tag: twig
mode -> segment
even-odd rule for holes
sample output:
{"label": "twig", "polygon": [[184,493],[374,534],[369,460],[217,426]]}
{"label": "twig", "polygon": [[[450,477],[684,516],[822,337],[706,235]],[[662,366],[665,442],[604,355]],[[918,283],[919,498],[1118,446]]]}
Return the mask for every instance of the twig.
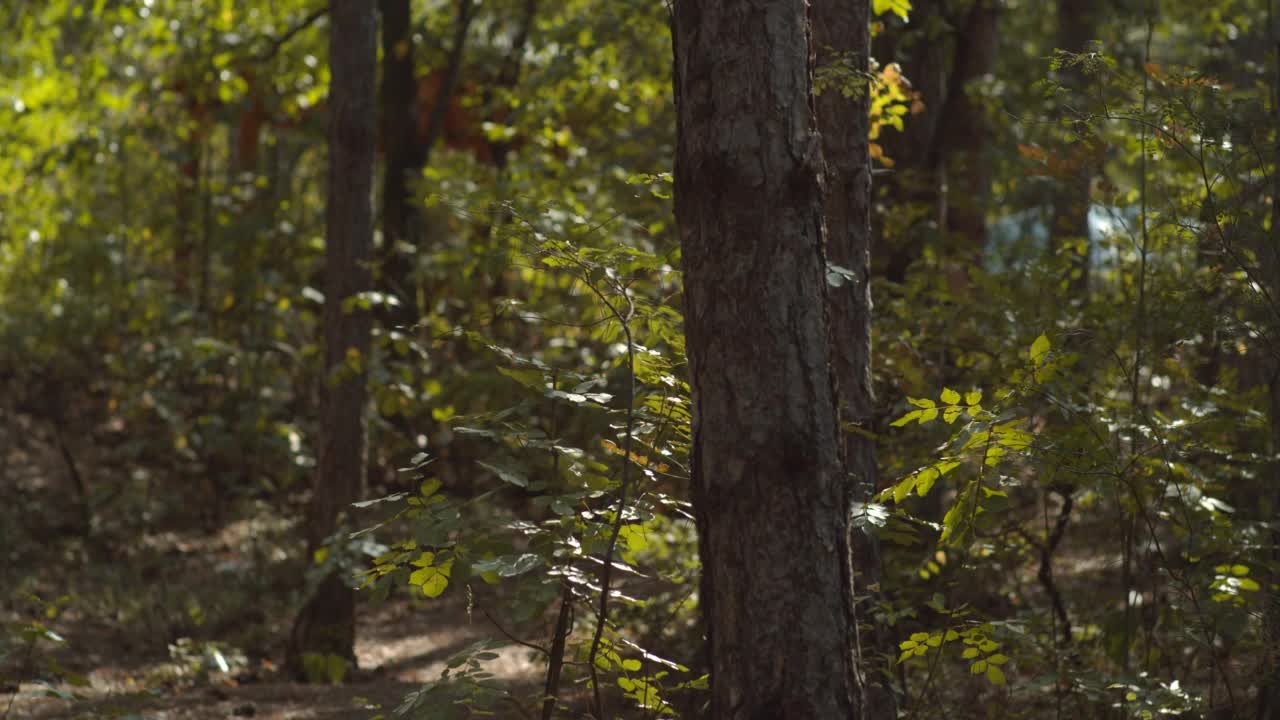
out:
{"label": "twig", "polygon": [[566,640],[571,628],[573,599],[571,584],[566,580],[562,580],[561,603],[557,620],[553,633],[552,644],[549,655],[547,676],[544,688],[544,696],[541,716],[542,720],[552,720],[558,699],[561,674],[564,663]]}
{"label": "twig", "polygon": [[444,78],[438,91],[429,117],[426,135],[420,145],[412,152],[414,165],[418,168],[426,167],[429,163],[432,149],[442,132],[448,104],[458,84],[461,74],[467,35],[475,15],[473,0],[459,0],[458,12],[452,45],[448,55]]}
{"label": "twig", "polygon": [[616,514],[600,577],[600,600],[597,621],[588,657],[588,667],[593,685],[594,712],[598,720],[604,720],[605,716],[596,662],[605,624],[607,623],[610,588],[613,567],[612,558],[616,549],[622,526],[631,482],[632,444],[635,410],[635,346],[630,324],[635,310],[633,302],[624,290],[623,297],[628,302],[628,309],[625,315],[591,282],[585,266],[579,261],[578,266],[583,269],[585,283],[619,321],[626,340],[628,368],[625,433],[623,447],[623,463],[621,484]]}
{"label": "twig", "polygon": [[548,649],[534,643],[522,640],[510,632],[491,615],[485,607],[481,606],[479,608],[481,612],[490,623],[505,637],[512,642],[545,655],[551,654]]}
{"label": "twig", "polygon": [[327,3],[314,10],[298,23],[290,28],[277,38],[271,39],[266,49],[254,58],[257,62],[264,62],[274,57],[282,48],[288,42],[299,33],[315,24],[320,19],[328,14],[328,5]]}

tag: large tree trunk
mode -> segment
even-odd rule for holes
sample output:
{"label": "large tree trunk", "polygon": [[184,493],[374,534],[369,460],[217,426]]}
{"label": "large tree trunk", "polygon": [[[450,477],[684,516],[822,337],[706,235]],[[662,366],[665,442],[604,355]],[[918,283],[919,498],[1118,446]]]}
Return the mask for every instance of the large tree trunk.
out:
{"label": "large tree trunk", "polygon": [[840,463],[836,399],[828,363],[821,148],[812,105],[806,0],[727,1],[683,0],[676,4],[674,37],[679,131],[676,177],[676,213],[682,239],[689,360],[694,400],[693,492],[703,569],[700,601],[707,626],[711,673],[711,717],[760,720],[861,717],[849,541],[851,492]]}
{"label": "large tree trunk", "polygon": [[[871,184],[869,142],[870,95],[865,86],[849,96],[832,88],[817,97],[816,108],[825,162],[825,215],[828,234],[827,255],[830,262],[850,273],[827,291],[830,317],[831,357],[837,380],[841,423],[856,426],[844,429],[843,442],[845,466],[856,502],[867,503],[875,489],[877,474],[875,447],[870,434],[874,420],[874,399],[871,376],[870,207]],[[854,71],[865,75],[869,69],[870,44],[868,4],[843,0],[812,0],[813,44],[820,68],[840,62],[851,62]],[[851,538],[856,595],[870,595],[879,578],[879,552],[874,536],[857,529]],[[868,694],[864,703],[868,717],[896,717],[895,699],[887,673],[867,672]],[[867,634],[858,631],[859,654],[883,655],[890,647],[889,640],[873,631]],[[857,612],[855,622],[866,627],[868,618]]]}
{"label": "large tree trunk", "polygon": [[[307,526],[308,547],[314,552],[338,526],[339,518],[362,496],[365,472],[366,430],[364,407],[366,403],[365,369],[370,349],[370,317],[361,310],[343,311],[344,300],[372,288],[369,269],[372,241],[372,215],[371,200],[375,130],[375,104],[376,22],[373,4],[365,0],[331,0],[330,53],[331,79],[324,321],[326,381],[321,413],[319,465],[315,476]],[[354,663],[354,593],[346,579],[334,573],[324,580],[297,618],[289,647],[288,664],[295,677],[302,675],[306,655],[336,655]]]}

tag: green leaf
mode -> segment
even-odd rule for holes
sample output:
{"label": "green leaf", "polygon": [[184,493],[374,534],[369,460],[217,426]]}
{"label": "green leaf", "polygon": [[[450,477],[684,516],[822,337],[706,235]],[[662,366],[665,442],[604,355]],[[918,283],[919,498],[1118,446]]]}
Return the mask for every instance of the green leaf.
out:
{"label": "green leaf", "polygon": [[967,491],[959,495],[954,503],[944,516],[943,523],[943,528],[938,541],[940,545],[946,544],[953,535],[959,526],[960,522],[964,516],[964,509],[965,501],[969,494]]}
{"label": "green leaf", "polygon": [[988,663],[996,665],[1002,665],[1008,662],[1009,658],[1003,654],[994,654],[986,659]]}
{"label": "green leaf", "polygon": [[524,488],[528,486],[529,481],[520,470],[505,464],[500,464],[496,462],[477,461],[478,464],[492,472],[505,482]]}
{"label": "green leaf", "polygon": [[441,487],[442,483],[439,479],[433,478],[423,482],[420,488],[420,494],[424,497],[430,497]]}
{"label": "green leaf", "polygon": [[528,572],[538,566],[542,561],[541,556],[535,554],[528,553],[520,555],[509,555],[491,559],[478,561],[471,566],[478,573],[496,572],[500,577],[513,577]]}
{"label": "green leaf", "polygon": [[956,391],[949,388],[944,388],[941,393],[940,398],[942,402],[948,405],[955,405],[961,402],[961,395]]}
{"label": "green leaf", "polygon": [[998,667],[994,665],[988,665],[986,669],[986,677],[992,684],[999,685],[1006,685],[1006,677],[1003,671]]}
{"label": "green leaf", "polygon": [[935,482],[941,475],[940,471],[935,467],[930,467],[920,473],[917,478],[916,485],[916,492],[921,497],[925,497]]}
{"label": "green leaf", "polygon": [[921,411],[919,422],[921,424],[931,421],[937,418],[939,413],[938,409],[934,408],[930,408]]}
{"label": "green leaf", "polygon": [[953,424],[963,411],[963,408],[959,406],[950,406],[945,409],[943,416],[944,421],[948,424]]}
{"label": "green leaf", "polygon": [[1043,362],[1051,347],[1049,339],[1042,333],[1033,343],[1030,349],[1030,359],[1033,365],[1040,366]]}
{"label": "green leaf", "polygon": [[978,657],[980,655],[980,651],[977,648],[971,647],[965,649],[962,654],[962,659],[970,659]]}
{"label": "green leaf", "polygon": [[925,398],[914,398],[908,397],[907,401],[911,404],[917,407],[926,409],[935,408],[936,404],[933,400]]}
{"label": "green leaf", "polygon": [[979,405],[983,396],[982,390],[975,391],[967,392],[964,397],[965,403],[970,406]]}

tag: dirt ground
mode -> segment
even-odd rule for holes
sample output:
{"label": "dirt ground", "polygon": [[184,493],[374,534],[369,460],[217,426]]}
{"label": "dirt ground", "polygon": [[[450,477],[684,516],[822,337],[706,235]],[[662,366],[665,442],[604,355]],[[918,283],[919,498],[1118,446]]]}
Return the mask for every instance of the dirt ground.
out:
{"label": "dirt ground", "polygon": [[[218,527],[201,524],[198,496],[188,499],[192,510],[127,505],[169,493],[181,477],[148,477],[97,466],[88,478],[90,491],[120,488],[97,508],[93,537],[80,537],[74,529],[76,489],[52,440],[34,423],[6,423],[0,436],[0,720],[71,718],[125,718],[131,720],[208,720],[243,717],[279,719],[389,717],[408,694],[440,676],[451,657],[485,638],[499,643],[484,669],[519,694],[536,692],[540,677],[529,650],[504,639],[501,631],[472,609],[461,591],[428,602],[399,591],[384,603],[359,607],[356,651],[360,670],[340,685],[308,685],[291,682],[278,670],[292,617],[300,600],[300,532],[276,504],[244,502]],[[29,650],[22,641],[22,628],[41,621],[57,639],[40,641]],[[48,601],[66,595],[66,603],[47,615],[32,596]],[[208,662],[208,647],[226,648],[225,667]],[[45,686],[31,681],[35,677],[83,680]],[[153,523],[136,520],[143,511],[162,518]],[[82,467],[93,467],[93,455],[79,454]],[[178,649],[184,641],[194,650],[184,657]]]}
{"label": "dirt ground", "polygon": [[[281,679],[271,660],[259,660],[254,666],[227,673],[215,673],[202,683],[153,682],[163,663],[139,663],[126,656],[87,671],[88,687],[59,686],[60,690],[77,692],[85,700],[73,702],[45,696],[45,686],[25,682],[16,694],[0,698],[0,718],[67,719],[134,716],[151,720],[209,720],[242,717],[294,720],[317,718],[372,718],[395,709],[410,692],[439,677],[450,657],[474,642],[495,635],[484,619],[467,615],[466,608],[454,601],[426,611],[401,600],[363,614],[358,632],[357,654],[361,670],[349,683],[334,686],[298,684]],[[515,689],[532,688],[538,676],[528,650],[512,644],[496,650],[498,659],[485,663],[486,669]]]}

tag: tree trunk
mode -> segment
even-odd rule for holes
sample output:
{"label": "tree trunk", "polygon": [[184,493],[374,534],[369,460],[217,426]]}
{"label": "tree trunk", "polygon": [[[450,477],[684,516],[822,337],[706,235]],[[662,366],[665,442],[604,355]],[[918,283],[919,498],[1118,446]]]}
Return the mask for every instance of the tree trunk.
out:
{"label": "tree trunk", "polygon": [[417,87],[415,73],[410,0],[381,0],[382,30],[382,87],[381,106],[382,134],[385,157],[382,203],[382,229],[381,269],[383,284],[403,302],[391,319],[400,323],[412,323],[418,318],[417,289],[412,278],[413,255],[405,251],[418,246],[416,209],[409,197],[410,177],[421,171],[423,150],[418,146],[416,134]]}
{"label": "tree trunk", "polygon": [[[1083,299],[1087,293],[1090,257],[1088,216],[1092,175],[1095,166],[1086,147],[1079,146],[1072,156],[1079,159],[1079,163],[1068,163],[1054,195],[1052,225],[1050,229],[1051,248],[1057,251],[1068,239],[1084,239],[1084,253],[1074,253],[1069,284],[1073,297]],[[1093,0],[1057,0],[1057,45],[1059,49],[1074,53],[1085,53],[1095,34],[1098,10]],[[1062,84],[1072,92],[1073,102],[1083,94],[1088,81],[1086,75],[1077,66],[1063,71]]]}
{"label": "tree trunk", "polygon": [[[844,460],[855,502],[866,503],[875,490],[877,475],[875,448],[869,435],[874,421],[874,399],[871,375],[870,213],[871,187],[869,136],[870,95],[865,88],[849,97],[833,88],[816,97],[816,110],[825,161],[825,189],[824,202],[829,262],[851,273],[827,289],[830,320],[831,358],[836,377],[842,424],[854,425],[843,432]],[[870,40],[867,3],[844,0],[812,0],[813,46],[821,68],[843,60],[853,63],[852,70],[865,75],[869,70]],[[874,536],[856,529],[851,538],[853,557],[855,594],[868,596],[879,579],[879,549]],[[889,676],[873,670],[867,673],[868,687],[862,701],[869,717],[896,717],[896,704]],[[889,639],[859,630],[869,619],[856,612],[859,654],[865,658],[869,650],[875,657],[890,651]]]}
{"label": "tree trunk", "polygon": [[[907,119],[904,133],[886,132],[881,141],[895,165],[881,193],[895,210],[892,216],[879,218],[877,253],[883,260],[883,275],[894,283],[904,282],[909,265],[921,256],[926,243],[944,243],[943,255],[959,260],[961,265],[980,261],[985,241],[985,213],[989,198],[991,168],[988,149],[990,132],[980,104],[968,98],[967,86],[993,69],[998,36],[998,8],[994,0],[919,0],[913,3],[911,24],[886,30],[877,41],[877,57],[902,58],[905,74],[923,103],[924,112]],[[928,212],[902,212],[900,208],[907,203],[926,207]],[[920,218],[910,226],[889,225],[898,218]]]}
{"label": "tree trunk", "polygon": [[[1271,246],[1259,252],[1266,281],[1270,288],[1270,303],[1280,296],[1280,53],[1280,35],[1280,19],[1270,0],[1268,5],[1273,54],[1271,105],[1276,136],[1273,153]],[[1263,616],[1264,669],[1259,688],[1257,720],[1280,720],[1280,612],[1280,593],[1271,590]],[[1269,402],[1270,450],[1274,459],[1280,452],[1280,358],[1272,357],[1268,389]],[[1268,520],[1274,523],[1280,508],[1280,460],[1270,462],[1270,487],[1263,504],[1269,512]],[[1280,583],[1280,528],[1274,525],[1271,534],[1271,570],[1266,587]]]}
{"label": "tree trunk", "polygon": [[700,602],[707,627],[711,674],[711,719],[861,718],[849,540],[851,492],[840,463],[836,399],[828,362],[821,150],[812,104],[806,0],[747,2],[683,0],[676,4],[674,35],[678,113],[676,210],[683,250],[688,352],[694,401],[693,493],[703,568]]}
{"label": "tree trunk", "polygon": [[[344,313],[343,301],[372,287],[368,264],[371,258],[372,232],[371,198],[375,131],[375,107],[376,21],[373,5],[365,0],[331,0],[330,64],[331,68],[328,195],[327,199],[324,324],[326,381],[322,400],[319,461],[307,523],[308,549],[317,550],[338,526],[340,516],[362,497],[365,471],[366,427],[364,408],[366,402],[365,369],[370,349],[370,316],[357,309]],[[346,579],[335,573],[325,579],[297,618],[289,647],[288,664],[294,676],[304,676],[303,664],[307,655],[334,655],[354,663],[354,593]]]}

